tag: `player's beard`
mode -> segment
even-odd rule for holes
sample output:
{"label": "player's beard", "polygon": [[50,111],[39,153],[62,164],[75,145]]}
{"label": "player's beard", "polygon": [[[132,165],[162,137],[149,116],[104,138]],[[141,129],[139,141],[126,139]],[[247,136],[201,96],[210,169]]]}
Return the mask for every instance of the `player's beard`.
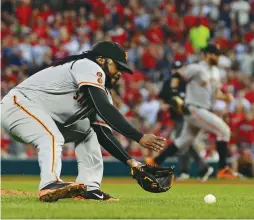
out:
{"label": "player's beard", "polygon": [[211,58],[210,63],[212,66],[217,66],[218,64],[218,60],[214,60],[212,59]]}
{"label": "player's beard", "polygon": [[218,60],[220,59],[216,58],[210,58],[210,62],[209,60],[211,66],[217,66],[218,64]]}
{"label": "player's beard", "polygon": [[106,80],[105,84],[106,88],[111,89],[115,87],[117,83],[120,78],[114,78],[112,77],[108,67],[107,60],[106,62],[103,66],[102,64],[102,67],[106,75]]}
{"label": "player's beard", "polygon": [[106,80],[105,84],[106,88],[111,89],[115,87],[119,79],[118,77],[118,79],[112,78],[114,79],[110,78],[107,74],[106,76]]}

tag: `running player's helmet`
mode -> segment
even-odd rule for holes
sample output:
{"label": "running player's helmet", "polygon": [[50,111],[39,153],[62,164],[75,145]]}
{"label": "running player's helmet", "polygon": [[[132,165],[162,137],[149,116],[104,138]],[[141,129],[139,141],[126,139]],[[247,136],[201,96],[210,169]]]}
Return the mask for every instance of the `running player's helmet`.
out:
{"label": "running player's helmet", "polygon": [[123,71],[133,74],[133,71],[128,67],[127,63],[128,55],[121,46],[117,43],[110,41],[105,41],[97,43],[93,46],[92,50],[96,55],[111,59],[120,66],[123,70]]}

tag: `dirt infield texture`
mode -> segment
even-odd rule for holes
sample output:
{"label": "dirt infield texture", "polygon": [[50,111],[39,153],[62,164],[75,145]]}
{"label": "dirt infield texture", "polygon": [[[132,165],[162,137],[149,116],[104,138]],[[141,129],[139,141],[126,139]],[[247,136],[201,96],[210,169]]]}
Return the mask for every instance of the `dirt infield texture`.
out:
{"label": "dirt infield texture", "polygon": [[5,189],[1,189],[1,196],[6,197],[11,196],[9,197],[18,196],[36,196],[36,193],[27,192],[20,190],[15,190]]}

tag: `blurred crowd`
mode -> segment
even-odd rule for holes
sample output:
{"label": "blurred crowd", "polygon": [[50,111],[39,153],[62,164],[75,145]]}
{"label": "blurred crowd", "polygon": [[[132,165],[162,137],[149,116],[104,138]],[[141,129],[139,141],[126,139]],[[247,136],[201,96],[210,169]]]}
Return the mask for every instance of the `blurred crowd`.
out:
{"label": "blurred crowd", "polygon": [[[186,64],[199,61],[201,55],[200,51],[210,42],[218,45],[223,52],[219,64],[224,90],[232,92],[236,99],[228,105],[221,101],[217,101],[214,106],[214,110],[226,120],[232,131],[229,155],[235,161],[251,162],[254,142],[254,0],[127,0],[2,0],[1,15],[1,41],[2,45],[1,58],[1,98],[13,87],[34,73],[50,65],[53,61],[61,59],[69,55],[77,54],[90,49],[94,43],[104,40],[112,40],[122,45],[128,53],[128,63],[135,71],[133,76],[124,74],[113,94],[114,103],[133,125],[144,132],[153,133],[169,138],[173,127],[173,123],[168,110],[157,98],[163,81],[170,77],[172,62],[178,60]],[[28,145],[23,145],[11,140],[7,134],[1,131],[1,149],[3,158],[29,158],[36,157],[36,149]],[[203,156],[211,159],[217,157],[214,145],[214,136],[204,133],[200,139],[200,151]],[[149,152],[140,148],[138,144],[116,134],[123,145],[132,156],[139,158],[145,157]],[[71,158],[75,157],[72,144],[63,147],[63,158]],[[104,157],[110,157],[107,152],[102,149]]]}

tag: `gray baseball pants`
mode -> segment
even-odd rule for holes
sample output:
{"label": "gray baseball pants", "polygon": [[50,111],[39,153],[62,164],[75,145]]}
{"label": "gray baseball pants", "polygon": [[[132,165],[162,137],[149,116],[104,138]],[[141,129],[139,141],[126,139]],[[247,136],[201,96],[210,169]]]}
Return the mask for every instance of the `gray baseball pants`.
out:
{"label": "gray baseball pants", "polygon": [[190,146],[201,129],[212,133],[216,135],[218,141],[223,141],[228,142],[230,139],[230,130],[227,124],[219,117],[213,113],[206,109],[202,108],[199,108],[191,105],[189,106],[190,114],[185,116],[184,119],[184,123],[183,128],[179,137],[175,140],[175,144],[179,149],[183,149]]}
{"label": "gray baseball pants", "polygon": [[3,99],[1,103],[1,123],[3,128],[15,139],[20,142],[34,145],[38,150],[38,158],[40,169],[40,177],[41,179],[39,189],[41,189],[50,183],[55,181],[60,180],[61,168],[62,167],[61,154],[63,145],[68,142],[75,142],[75,150],[78,166],[78,176],[76,180],[77,182],[81,182],[88,186],[88,190],[98,189],[102,180],[103,170],[103,160],[99,143],[98,142],[96,134],[90,125],[90,121],[88,119],[80,120],[75,124],[67,128],[64,127],[56,123],[50,116],[49,112],[32,100],[26,97],[17,90],[13,89]]}

